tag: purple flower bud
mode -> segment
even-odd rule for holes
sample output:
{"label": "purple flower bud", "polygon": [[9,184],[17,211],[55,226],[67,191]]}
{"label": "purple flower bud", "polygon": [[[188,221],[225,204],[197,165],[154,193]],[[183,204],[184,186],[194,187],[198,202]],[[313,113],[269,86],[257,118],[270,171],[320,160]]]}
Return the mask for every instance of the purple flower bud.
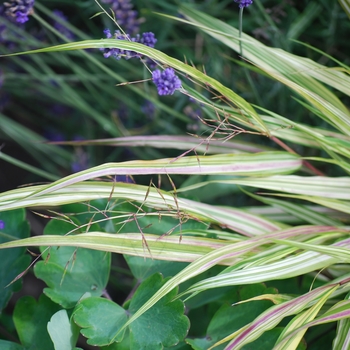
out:
{"label": "purple flower bud", "polygon": [[234,0],[234,2],[238,3],[240,8],[248,7],[249,6],[253,3],[253,0]]}
{"label": "purple flower bud", "polygon": [[0,230],[3,230],[5,227],[5,222],[2,220],[0,220]]}
{"label": "purple flower bud", "polygon": [[9,17],[10,17],[14,18],[16,22],[20,23],[24,23],[28,21],[28,16],[32,14],[33,12],[34,0],[9,0],[9,2],[4,2],[4,5],[6,8],[5,14]]}
{"label": "purple flower bud", "polygon": [[154,33],[150,32],[146,32],[142,34],[142,37],[140,42],[145,45],[149,47],[154,48],[157,41],[157,39],[155,37]]}
{"label": "purple flower bud", "polygon": [[[127,40],[133,42],[141,43],[145,45],[153,48],[157,41],[154,34],[150,32],[143,33],[141,39],[139,34],[131,38],[129,34],[123,34],[117,29],[112,37],[112,35],[109,29],[104,29],[104,33],[107,39],[114,38],[118,40]],[[122,58],[128,59],[136,57],[141,58],[141,54],[134,51],[115,48],[106,48],[100,50],[104,52],[103,54],[105,58],[111,57],[111,56],[118,60]]]}
{"label": "purple flower bud", "polygon": [[152,77],[153,81],[157,87],[158,93],[160,95],[172,95],[177,89],[181,88],[181,82],[179,78],[177,77],[173,68],[166,68],[164,71],[156,70],[152,73]]}

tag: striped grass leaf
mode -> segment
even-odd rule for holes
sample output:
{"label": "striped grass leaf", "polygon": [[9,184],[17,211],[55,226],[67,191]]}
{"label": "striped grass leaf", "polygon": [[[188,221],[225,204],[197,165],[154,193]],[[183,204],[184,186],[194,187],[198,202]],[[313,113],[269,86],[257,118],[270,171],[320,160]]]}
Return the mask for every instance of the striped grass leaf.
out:
{"label": "striped grass leaf", "polygon": [[[308,251],[285,258],[279,260],[269,264],[265,264],[265,258],[261,265],[248,267],[240,270],[235,270],[226,273],[224,272],[217,276],[202,280],[188,288],[183,294],[195,294],[209,289],[227,286],[248,284],[265,282],[271,280],[284,279],[302,275],[307,273],[325,268],[337,263],[348,262],[349,257],[343,260],[337,257],[324,254],[310,251]],[[332,251],[332,247],[336,248],[339,247],[344,249],[337,252],[336,256],[338,256],[350,248],[350,239],[346,239],[331,245],[330,249],[327,253]]]}
{"label": "striped grass leaf", "polygon": [[178,192],[188,191],[194,188],[198,188],[208,184],[218,182],[222,183],[249,186],[258,188],[295,194],[302,194],[304,198],[308,198],[308,196],[324,198],[350,200],[350,177],[332,177],[312,176],[306,177],[295,175],[277,175],[269,177],[234,178],[230,180],[219,180],[204,182],[184,188],[179,189]]}
{"label": "striped grass leaf", "polygon": [[[293,241],[289,240],[274,240],[277,242],[283,245],[289,245],[287,246],[297,247],[306,251],[311,251],[320,253],[334,257],[338,259],[339,263],[349,263],[350,261],[350,257],[348,248],[344,248],[340,247],[327,245],[311,244],[300,242]],[[349,234],[349,231],[344,230],[344,234]]]}
{"label": "striped grass leaf", "polygon": [[[297,246],[293,246],[293,244],[281,244],[288,240],[282,240],[274,239],[273,242],[276,243],[281,243],[267,247],[259,252],[257,252],[253,255],[244,259],[240,264],[235,264],[225,269],[222,273],[227,273],[244,269],[268,265],[269,264],[281,262],[285,258],[289,257],[293,257],[299,250]],[[329,242],[334,242],[335,240],[343,238],[345,232],[339,231],[337,232],[327,232],[326,234],[318,233],[311,237],[307,235],[303,236],[298,235],[292,238],[298,242],[306,241],[310,246],[326,244],[329,244]],[[345,251],[338,248],[334,249],[341,254]]]}
{"label": "striped grass leaf", "polygon": [[[278,236],[293,236],[300,232],[300,230],[291,230],[267,235],[263,237],[257,237],[235,244],[220,248],[193,262],[179,273],[168,281],[144,304],[140,308],[124,325],[121,330],[121,331],[150,308],[166,294],[178,285],[195,276],[207,270],[218,263],[219,261],[223,261],[227,259],[238,259],[243,255],[248,253],[256,247],[268,242],[268,238]],[[304,234],[314,234],[314,228],[310,229],[302,230]],[[322,228],[318,227],[317,231],[330,229],[325,227]],[[182,297],[181,293],[178,297]]]}
{"label": "striped grass leaf", "polygon": [[350,20],[350,0],[338,0],[342,7],[345,13],[348,15],[348,16]]}
{"label": "striped grass leaf", "polygon": [[318,148],[322,148],[327,151],[331,151],[339,153],[350,159],[350,153],[349,149],[350,141],[350,137],[341,133],[313,127],[300,123],[296,123],[275,113],[260,107],[256,107],[269,115],[266,116],[262,115],[260,116],[271,131],[271,134],[284,140],[287,140],[297,144],[301,144],[309,147]]}
{"label": "striped grass leaf", "polygon": [[[350,318],[348,317],[338,321],[337,326],[336,335],[333,341],[333,347],[331,347],[335,350],[345,350],[349,348],[350,346]],[[349,295],[348,293],[345,299],[345,300],[349,300]]]}
{"label": "striped grass leaf", "polygon": [[103,198],[120,199],[141,203],[158,211],[163,210],[171,213],[175,217],[179,217],[183,213],[185,219],[186,215],[197,220],[218,224],[247,236],[253,236],[278,230],[285,226],[265,219],[258,215],[251,214],[247,211],[226,207],[221,207],[198,202],[178,197],[170,193],[156,189],[157,188],[131,184],[107,182],[89,182],[70,184],[70,182],[61,183],[60,188],[50,193],[44,193],[48,186],[40,185],[16,189],[0,194],[0,211],[18,208],[49,207],[72,203],[87,201]]}
{"label": "striped grass leaf", "polygon": [[[243,241],[227,245],[212,251],[197,259],[164,284],[124,325],[122,329],[123,329],[154,305],[158,301],[165,295],[178,285],[222,262],[227,261],[231,262],[235,261],[239,262],[242,257],[259,247],[267,243],[271,242],[271,239],[285,239],[297,236],[298,235],[308,235],[312,236],[324,232],[328,232],[333,228],[329,227],[318,227],[313,226],[309,227],[296,228],[263,235],[247,239]],[[16,241],[7,243],[14,247],[22,241]],[[57,241],[51,242],[46,240],[45,244],[48,245],[57,244]],[[142,239],[141,241],[141,246],[144,252],[146,249],[142,245]],[[303,274],[305,271],[301,270],[299,274]],[[57,240],[57,237],[53,236],[53,240]],[[0,245],[0,249],[4,247],[4,245]],[[42,241],[37,244],[41,245]],[[40,239],[42,237],[36,237]]]}
{"label": "striped grass leaf", "polygon": [[78,141],[71,141],[53,142],[53,144],[72,145],[114,146],[117,147],[145,147],[177,149],[187,151],[191,150],[200,153],[210,154],[217,153],[256,153],[266,151],[274,151],[270,147],[242,141],[229,141],[225,142],[208,138],[197,138],[190,136],[160,135],[143,135],[141,136],[131,136],[107,139],[84,140]]}
{"label": "striped grass leaf", "polygon": [[329,69],[310,60],[286,52],[280,49],[271,48],[264,45],[249,36],[244,34],[240,40],[238,30],[222,22],[203,13],[188,7],[182,6],[182,12],[194,25],[238,52],[240,52],[239,41],[242,40],[243,50],[243,56],[252,63],[276,80],[286,85],[308,101],[320,112],[317,114],[330,124],[334,126],[347,135],[350,135],[350,115],[348,110],[332,92],[316,80],[318,80],[335,88],[347,95],[350,95],[350,80],[349,76],[339,70]]}
{"label": "striped grass leaf", "polygon": [[[252,206],[240,208],[248,212],[253,214],[262,216],[269,220],[289,224],[297,224],[301,222],[298,216],[294,216],[292,212],[286,212],[281,208],[277,206]],[[305,208],[305,212],[316,213],[330,220],[334,220],[337,224],[334,226],[341,226],[339,223],[345,224],[349,222],[350,216],[345,213],[339,212],[335,210],[325,207],[317,205],[301,205],[301,208]]]}
{"label": "striped grass leaf", "polygon": [[339,211],[345,213],[350,214],[350,202],[346,200],[340,200],[331,198],[327,198],[314,196],[292,195],[288,194],[279,194],[273,193],[275,194],[268,194],[270,195],[288,198],[292,198],[300,200],[302,200],[310,202],[327,207],[331,209]]}
{"label": "striped grass leaf", "polygon": [[[350,300],[343,300],[335,304],[330,309],[314,320],[310,321],[305,324],[299,326],[296,330],[286,333],[281,333],[285,336],[275,345],[274,350],[285,350],[294,349],[294,347],[289,347],[293,340],[299,333],[304,332],[310,327],[333,322],[341,320],[348,320],[350,317]],[[333,349],[342,349],[339,347],[335,347],[335,344],[333,344]],[[342,344],[345,345],[345,343]]]}
{"label": "striped grass leaf", "polygon": [[240,175],[256,175],[260,176],[276,174],[284,174],[297,171],[301,166],[302,162],[299,156],[285,152],[263,152],[254,154],[227,154],[207,156],[192,156],[144,161],[140,160],[136,161],[129,161],[118,163],[108,163],[88,169],[61,179],[49,185],[38,193],[43,194],[52,192],[58,189],[78,182],[111,175],[145,175],[160,174],[171,175],[175,174],[192,175],[198,174],[202,175],[209,174],[223,175],[227,174]]}
{"label": "striped grass leaf", "polygon": [[[187,262],[191,262],[218,248],[224,247],[232,242],[200,237],[181,236],[182,238],[175,236],[144,234],[139,233],[117,234],[110,234],[99,232],[89,232],[73,235],[48,235],[36,236],[21,240],[7,242],[0,245],[0,249],[19,247],[58,246],[68,246],[80,248],[85,248],[109,252],[160,260]],[[230,265],[233,261],[228,260],[220,262],[224,265]]]}
{"label": "striped grass leaf", "polygon": [[309,59],[298,56],[287,52],[281,49],[272,48],[265,45],[246,34],[242,33],[242,38],[239,40],[239,31],[231,26],[202,12],[196,10],[192,7],[181,5],[181,11],[189,21],[186,21],[173,17],[173,19],[186,22],[197,27],[239,53],[240,51],[239,42],[241,39],[243,46],[243,56],[249,61],[269,74],[279,75],[316,94],[344,112],[348,113],[347,109],[333,93],[317,81],[325,83],[337,89],[347,95],[350,95],[350,79],[347,74],[332,68],[328,68]]}
{"label": "striped grass leaf", "polygon": [[244,192],[254,198],[263,203],[274,207],[279,208],[284,212],[294,216],[302,222],[310,224],[318,225],[341,226],[343,225],[341,221],[335,219],[330,217],[329,215],[325,215],[313,210],[305,205],[297,204],[293,203],[289,201],[272,198],[265,197],[257,195],[248,192]]}
{"label": "striped grass leaf", "polygon": [[266,331],[273,328],[279,324],[283,318],[293,315],[298,314],[307,308],[308,308],[316,301],[322,300],[323,302],[340,286],[337,284],[332,284],[320,287],[301,296],[281,304],[277,305],[271,307],[256,318],[254,321],[240,329],[213,346],[213,347],[231,340],[229,344],[225,348],[225,350],[239,350],[245,345],[253,341],[261,336]]}

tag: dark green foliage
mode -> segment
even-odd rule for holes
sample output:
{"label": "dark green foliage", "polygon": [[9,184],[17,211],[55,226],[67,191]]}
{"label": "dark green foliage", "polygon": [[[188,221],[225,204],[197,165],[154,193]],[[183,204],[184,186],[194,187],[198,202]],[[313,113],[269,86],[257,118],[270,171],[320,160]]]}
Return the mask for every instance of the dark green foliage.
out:
{"label": "dark green foliage", "polygon": [[[100,296],[107,284],[109,275],[110,265],[110,253],[86,249],[78,249],[70,247],[42,247],[43,259],[48,260],[39,262],[35,265],[34,272],[36,277],[42,279],[50,287],[44,289],[44,292],[50,299],[66,308],[72,308],[85,294],[93,296]],[[58,220],[52,220],[45,228],[44,234],[64,234],[73,230],[77,227],[78,223],[73,224]]]}
{"label": "dark green foliage", "polygon": [[[195,139],[225,140],[224,144],[242,142],[256,150],[287,150],[309,160],[325,176],[344,176],[350,172],[346,158],[349,147],[349,133],[342,135],[323,119],[322,112],[285,86],[202,29],[183,22],[179,8],[191,7],[237,28],[240,24],[237,0],[180,1],[134,0],[133,5],[140,15],[140,32],[155,32],[157,39],[156,49],[182,61],[215,79],[251,104],[259,114],[277,113],[288,120],[311,128],[299,137],[310,136],[311,144],[257,135],[242,129],[239,120],[235,126],[228,112],[222,120],[221,111],[229,110],[243,120],[248,119],[235,103],[220,95],[210,85],[194,83],[186,74],[179,75],[186,93],[159,97],[147,68],[139,59],[123,60],[105,59],[99,49],[0,58],[0,179],[1,191],[32,183],[54,180],[103,163],[164,158],[176,159],[208,152],[164,146],[136,146],[132,143],[114,145],[114,137],[159,135],[186,136],[190,133],[199,137]],[[291,252],[268,251],[275,243],[272,239],[247,252],[248,265],[240,256],[233,266],[215,266],[198,274],[166,292],[162,298],[135,320],[128,322],[172,278],[189,266],[190,262],[166,261],[83,248],[60,246],[0,249],[0,350],[69,350],[73,349],[130,350],[204,350],[248,324],[273,305],[268,298],[252,301],[248,299],[267,294],[282,294],[286,298],[302,295],[348,273],[348,261],[339,260],[339,264],[296,277],[254,284],[238,285],[210,289],[190,296],[181,293],[192,285],[230,270],[248,269],[255,264],[254,254],[258,255],[260,266],[304,251],[300,247]],[[243,216],[253,204],[258,215],[277,221],[284,215],[279,227],[291,225],[334,225],[342,228],[331,239],[331,243],[348,237],[349,210],[335,212],[333,218],[321,211],[305,220],[302,214],[293,216],[294,207],[276,214],[276,202],[265,202],[267,211],[261,215],[259,197],[247,193],[261,193],[261,189],[224,182],[236,178],[230,175],[207,174],[163,176],[149,175],[119,178],[119,174],[93,180],[109,182],[124,181],[166,190],[174,201],[171,205],[164,198],[165,208],[147,204],[148,194],[134,194],[134,198],[104,198],[54,207],[52,212],[34,203],[29,224],[24,208],[0,212],[0,243],[42,235],[77,235],[90,232],[121,234],[157,235],[160,239],[175,235],[180,246],[182,237],[203,237],[217,240],[218,244],[256,238],[242,235],[223,223],[194,214],[197,208],[192,204],[192,216],[173,205],[180,198],[211,205],[242,209]],[[288,1],[257,0],[244,11],[243,31],[267,45],[307,58],[331,69],[339,64],[332,57],[349,66],[349,21],[345,1],[314,0]],[[94,0],[60,1],[37,0],[25,29],[0,16],[0,54],[10,53],[61,44],[66,40],[50,27],[53,23],[52,10],[57,7],[67,15],[69,30],[77,40],[103,38],[103,28],[118,29],[106,15],[95,16],[99,9]],[[335,322],[310,328],[300,341],[297,350],[331,349],[336,333]],[[283,318],[277,325],[240,349],[246,350],[271,350],[294,315]],[[268,127],[280,137],[282,133],[297,130],[296,126],[283,124],[282,119]],[[45,141],[104,140],[113,140],[97,146],[88,142],[58,145]],[[335,133],[319,138],[330,142],[326,146],[318,145],[312,127]],[[329,243],[322,232],[306,243],[320,245]],[[345,105],[349,106],[349,97],[334,88],[329,88]],[[320,315],[343,295],[337,294],[321,307]],[[295,204],[313,214],[305,201],[290,199]],[[314,175],[312,170],[303,167],[296,175]],[[207,105],[189,100],[189,95],[196,96]],[[46,204],[50,205],[52,189],[46,192]],[[151,102],[152,113],[142,107]],[[147,238],[143,240],[143,249],[148,252]],[[229,340],[214,349],[225,349]],[[349,329],[343,330],[343,339],[347,338]],[[344,206],[349,205],[349,198],[344,196]],[[326,219],[321,223],[317,222],[322,215]],[[191,190],[181,191],[188,186],[194,186]],[[333,162],[320,161],[321,156]],[[175,17],[159,16],[158,12]],[[21,200],[26,205],[26,194]]]}
{"label": "dark green foliage", "polygon": [[[11,250],[0,250],[0,257],[1,264],[0,275],[0,313],[7,304],[12,294],[20,289],[22,283],[20,279],[14,283],[11,283],[28,267],[30,260],[29,256],[25,255],[25,248],[18,248]],[[25,210],[19,210],[0,212],[0,219],[4,222],[5,226],[4,229],[0,230],[0,243],[6,242],[12,240],[29,237],[30,231],[29,225],[25,218]]]}
{"label": "dark green foliage", "polygon": [[[165,282],[160,274],[154,274],[145,280],[137,289],[130,302],[126,310],[112,301],[95,297],[90,297],[79,302],[74,311],[74,321],[82,328],[81,333],[88,339],[88,343],[97,346],[106,346],[115,342],[123,344],[129,344],[129,349],[160,349],[175,345],[185,337],[189,328],[189,323],[188,319],[184,314],[184,303],[180,300],[171,301],[176,295],[176,290],[169,293],[154,306],[135,321],[129,325],[126,330],[123,326],[127,321],[129,316],[133,315]],[[125,331],[127,331],[128,337],[124,338]]]}
{"label": "dark green foliage", "polygon": [[47,330],[47,325],[51,318],[60,308],[57,304],[54,303],[44,295],[41,295],[37,302],[32,296],[23,296],[17,303],[14,311],[13,318],[21,344],[27,349],[34,350],[48,350],[53,349],[53,344]]}

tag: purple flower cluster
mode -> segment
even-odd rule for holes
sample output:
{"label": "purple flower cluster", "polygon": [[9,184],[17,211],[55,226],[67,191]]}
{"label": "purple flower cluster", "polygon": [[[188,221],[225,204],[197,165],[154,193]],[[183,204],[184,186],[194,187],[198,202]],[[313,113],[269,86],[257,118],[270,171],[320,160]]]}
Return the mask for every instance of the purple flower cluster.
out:
{"label": "purple flower cluster", "polygon": [[4,2],[4,5],[6,9],[5,13],[8,17],[12,18],[17,22],[22,24],[28,21],[28,16],[32,14],[33,12],[33,8],[35,0],[9,0],[9,2]]}
{"label": "purple flower cluster", "polygon": [[5,222],[2,220],[0,220],[0,230],[3,230],[5,227]]}
{"label": "purple flower cluster", "polygon": [[[157,40],[152,32],[144,32],[141,37],[138,33],[135,37],[131,38],[129,34],[122,34],[119,30],[115,31],[114,35],[112,35],[109,29],[104,29],[104,33],[108,39],[114,38],[118,40],[127,40],[133,42],[137,42],[143,44],[152,48],[156,45]],[[133,51],[120,49],[116,48],[105,48],[107,49],[102,49],[104,53],[103,54],[105,58],[112,57],[116,58],[118,60],[122,58],[129,59],[135,57],[141,58],[141,54]]]}
{"label": "purple flower cluster", "polygon": [[59,22],[56,20],[53,24],[54,28],[68,39],[70,40],[74,40],[75,38],[74,34],[63,24],[62,25],[62,21],[65,22],[67,22],[67,18],[62,11],[58,10],[53,10],[53,15],[61,21]]}
{"label": "purple flower cluster", "polygon": [[249,6],[253,3],[253,0],[234,0],[234,2],[238,3],[240,8],[248,7]]}
{"label": "purple flower cluster", "polygon": [[170,68],[166,68],[164,71],[156,70],[152,73],[152,79],[157,88],[159,96],[160,95],[172,95],[177,89],[181,88],[181,83],[180,79],[176,76],[174,69]]}
{"label": "purple flower cluster", "polygon": [[101,0],[102,3],[108,4],[115,14],[115,18],[118,24],[125,32],[130,33],[134,33],[138,32],[139,28],[139,19],[137,19],[138,13],[137,11],[133,10],[133,4],[128,0]]}
{"label": "purple flower cluster", "polygon": [[[157,87],[158,93],[160,95],[172,95],[175,91],[181,87],[181,83],[180,79],[176,76],[175,72],[172,68],[168,68],[161,72],[160,70],[156,70],[152,73],[152,77],[153,81]],[[113,35],[109,29],[105,29],[104,33],[107,39],[128,40],[128,41],[140,43],[152,48],[154,48],[157,41],[153,32],[146,32],[141,35],[141,37],[138,33],[135,37],[132,37],[128,34],[123,34],[118,30],[115,31]],[[122,58],[128,59],[137,57],[138,58],[142,58],[141,54],[134,51],[127,50],[116,48],[102,48],[103,54],[105,58],[112,57],[118,60]],[[146,64],[150,63],[149,66],[153,70],[155,67],[153,61],[147,58],[145,62]]]}

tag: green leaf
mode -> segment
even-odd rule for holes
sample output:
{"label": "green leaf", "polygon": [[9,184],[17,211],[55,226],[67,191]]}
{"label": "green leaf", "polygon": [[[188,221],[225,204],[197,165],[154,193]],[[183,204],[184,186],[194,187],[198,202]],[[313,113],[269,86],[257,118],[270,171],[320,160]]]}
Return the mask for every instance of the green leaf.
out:
{"label": "green leaf", "polygon": [[[207,349],[218,341],[249,323],[256,317],[268,308],[272,303],[269,301],[262,300],[234,305],[234,306],[225,304],[221,306],[219,310],[215,314],[210,323],[207,330],[205,338],[187,339],[185,340],[196,349]],[[261,284],[256,284],[258,285],[246,286],[240,291],[240,300],[241,300],[247,297],[256,296],[267,293],[270,289]],[[252,349],[262,349],[269,350],[273,348],[256,346]],[[224,349],[224,345],[221,345],[214,349]],[[276,340],[279,334],[278,333],[275,340]]]}
{"label": "green leaf", "polygon": [[348,16],[350,19],[350,1],[348,0],[338,0],[342,7],[344,11]]}
{"label": "green leaf", "polygon": [[124,255],[124,257],[134,277],[139,280],[142,281],[153,274],[157,272],[161,273],[165,277],[169,277],[175,275],[188,265],[187,263],[168,261],[157,260],[132,256]]}
{"label": "green leaf", "polygon": [[3,350],[25,350],[25,348],[19,344],[12,342],[0,339],[0,348]]}
{"label": "green leaf", "polygon": [[42,294],[37,302],[32,296],[25,296],[20,298],[16,304],[13,315],[14,322],[21,344],[25,346],[27,350],[53,350],[54,348],[47,329],[47,324],[54,313],[55,313],[59,310],[59,306],[55,304],[44,295]]}
{"label": "green leaf", "polygon": [[[161,299],[151,308],[130,324],[130,350],[148,349],[153,350],[161,349],[172,346],[183,340],[187,333],[189,328],[189,320],[184,314],[184,303],[180,300],[171,301],[177,295],[177,288],[175,288]],[[143,282],[136,291],[130,303],[129,313],[132,315],[166,282],[159,274],[154,274]]]}
{"label": "green leaf", "polygon": [[52,316],[50,320],[47,325],[47,329],[51,339],[54,345],[55,350],[66,350],[73,349],[78,339],[79,331],[78,327],[74,323],[70,321],[66,310],[60,310]]}
{"label": "green leaf", "polygon": [[[30,257],[25,254],[25,249],[21,248],[17,248],[10,251],[0,250],[0,257],[1,264],[0,275],[0,311],[5,308],[13,293],[19,291],[21,288],[22,282],[20,281],[10,284],[13,280],[23,272],[28,266],[30,262]],[[0,212],[0,220],[4,223],[4,228],[0,230],[0,243],[11,241],[20,238],[25,238],[29,237],[30,229],[28,222],[25,219],[25,209],[19,209],[4,212]]]}
{"label": "green leaf", "polygon": [[[107,284],[109,275],[111,259],[110,253],[86,249],[71,247],[51,247],[48,251],[45,247],[41,247],[45,261],[40,261],[35,265],[34,270],[36,277],[45,281],[49,288],[45,288],[44,292],[50,299],[66,308],[74,307],[78,300],[86,293],[90,293],[91,296],[100,296]],[[66,222],[59,220],[51,220],[45,228],[44,234],[49,234],[53,232],[60,235],[64,235],[77,228],[78,224]]]}
{"label": "green leaf", "polygon": [[123,340],[125,330],[118,334],[121,327],[127,320],[127,312],[117,304],[112,301],[98,297],[90,297],[79,302],[73,314],[74,320],[81,328],[82,326],[81,334],[88,338],[87,343],[96,346],[105,346],[115,342],[119,342]]}

